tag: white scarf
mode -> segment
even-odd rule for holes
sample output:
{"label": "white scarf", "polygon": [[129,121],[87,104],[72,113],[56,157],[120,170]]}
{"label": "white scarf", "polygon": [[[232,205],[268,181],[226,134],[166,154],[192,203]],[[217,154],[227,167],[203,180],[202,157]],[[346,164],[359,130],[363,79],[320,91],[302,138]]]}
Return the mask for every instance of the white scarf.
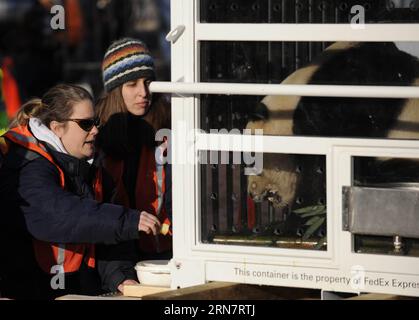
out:
{"label": "white scarf", "polygon": [[64,147],[59,137],[58,137],[46,126],[37,118],[30,118],[29,121],[29,126],[33,134],[37,140],[42,141],[47,143],[57,151],[66,154],[68,154],[67,150]]}

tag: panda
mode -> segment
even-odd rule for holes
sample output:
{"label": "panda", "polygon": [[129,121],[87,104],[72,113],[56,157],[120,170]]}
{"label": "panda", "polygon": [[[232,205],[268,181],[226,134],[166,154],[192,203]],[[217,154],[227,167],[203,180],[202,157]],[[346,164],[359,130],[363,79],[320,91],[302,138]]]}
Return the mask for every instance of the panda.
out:
{"label": "panda", "polygon": [[[360,137],[406,139],[419,139],[419,99],[393,99],[275,96],[264,97],[246,127],[253,132],[257,129],[263,129],[264,135],[286,135],[337,137]],[[399,50],[394,43],[335,42],[309,64],[297,70],[286,78],[281,84],[310,84],[419,86],[419,60],[406,52]],[[314,173],[325,175],[324,161],[318,156],[301,156],[281,154],[277,155],[264,154],[264,169],[260,175],[248,177],[248,194],[256,202],[268,200],[277,208],[289,210],[310,204],[325,204],[325,188],[324,179],[319,179]],[[392,166],[382,158],[380,163],[370,167],[389,168],[388,173],[396,167],[400,167],[400,162]],[[401,167],[412,167],[410,163]],[[411,169],[405,176],[412,174]]]}

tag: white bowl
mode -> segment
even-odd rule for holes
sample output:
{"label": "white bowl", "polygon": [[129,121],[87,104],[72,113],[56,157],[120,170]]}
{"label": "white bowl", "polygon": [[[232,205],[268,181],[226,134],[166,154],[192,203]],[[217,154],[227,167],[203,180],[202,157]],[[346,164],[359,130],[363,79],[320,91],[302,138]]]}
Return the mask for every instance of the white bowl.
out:
{"label": "white bowl", "polygon": [[171,284],[171,273],[170,268],[168,264],[170,260],[149,260],[147,261],[141,261],[136,264],[135,269],[137,272],[137,276],[140,284],[150,286],[166,287],[170,288]]}

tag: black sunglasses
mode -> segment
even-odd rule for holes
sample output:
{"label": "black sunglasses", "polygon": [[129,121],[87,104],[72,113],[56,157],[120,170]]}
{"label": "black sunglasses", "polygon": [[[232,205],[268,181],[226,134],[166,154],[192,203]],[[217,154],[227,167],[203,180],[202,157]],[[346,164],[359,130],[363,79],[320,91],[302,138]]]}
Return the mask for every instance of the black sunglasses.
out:
{"label": "black sunglasses", "polygon": [[98,129],[100,126],[100,122],[99,118],[91,118],[87,119],[64,119],[64,121],[72,121],[77,123],[80,128],[87,132],[91,131],[94,126],[96,126]]}

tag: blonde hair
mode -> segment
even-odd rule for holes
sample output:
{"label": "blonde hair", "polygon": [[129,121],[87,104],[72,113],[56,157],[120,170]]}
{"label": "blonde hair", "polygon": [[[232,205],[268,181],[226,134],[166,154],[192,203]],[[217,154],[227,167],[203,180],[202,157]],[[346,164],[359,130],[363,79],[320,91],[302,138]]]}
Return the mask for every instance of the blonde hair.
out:
{"label": "blonde hair", "polygon": [[42,98],[34,98],[25,103],[19,110],[15,118],[10,125],[11,128],[18,126],[23,126],[28,124],[30,118],[39,118],[43,124],[48,127],[52,121],[62,122],[70,117],[73,112],[73,106],[77,103],[86,100],[92,101],[93,99],[88,91],[76,85],[64,84],[60,84],[49,89]]}
{"label": "blonde hair", "polygon": [[41,110],[43,106],[42,104],[42,100],[39,98],[34,98],[22,105],[10,125],[11,128],[27,124],[30,118],[37,117]]}

